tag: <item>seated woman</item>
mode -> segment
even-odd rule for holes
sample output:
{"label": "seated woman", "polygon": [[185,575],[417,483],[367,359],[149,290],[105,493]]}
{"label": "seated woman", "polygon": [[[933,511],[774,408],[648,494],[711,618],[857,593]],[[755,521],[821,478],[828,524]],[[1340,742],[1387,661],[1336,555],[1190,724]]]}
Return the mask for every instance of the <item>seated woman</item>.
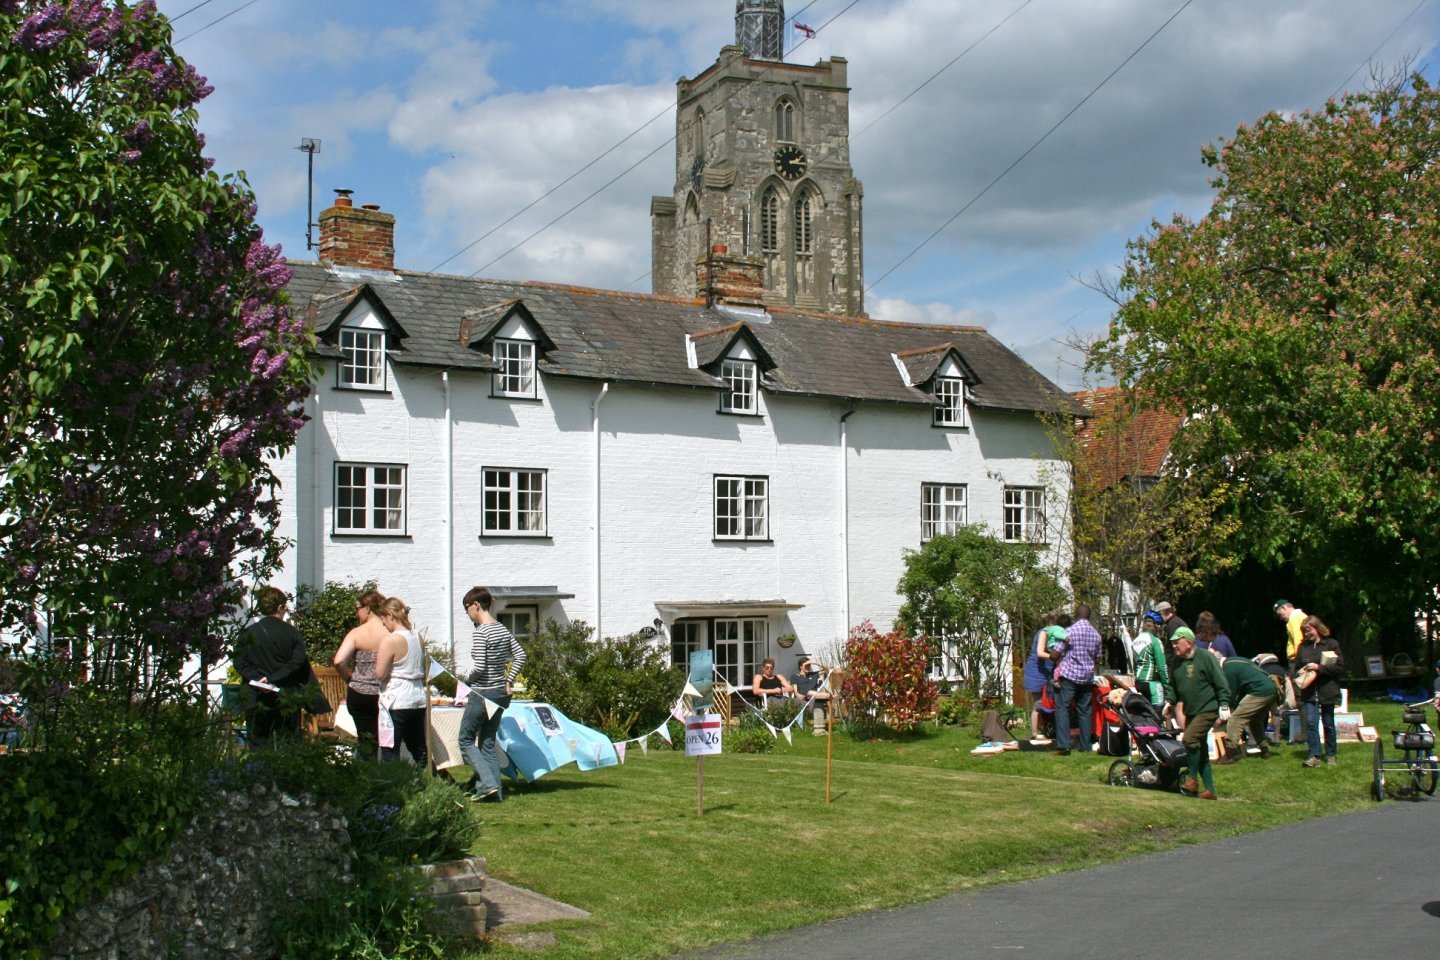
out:
{"label": "seated woman", "polygon": [[752,683],[752,694],[757,697],[786,697],[794,695],[795,689],[784,677],[775,673],[775,661],[771,658],[766,658],[762,663],[762,669],[760,673],[755,674]]}

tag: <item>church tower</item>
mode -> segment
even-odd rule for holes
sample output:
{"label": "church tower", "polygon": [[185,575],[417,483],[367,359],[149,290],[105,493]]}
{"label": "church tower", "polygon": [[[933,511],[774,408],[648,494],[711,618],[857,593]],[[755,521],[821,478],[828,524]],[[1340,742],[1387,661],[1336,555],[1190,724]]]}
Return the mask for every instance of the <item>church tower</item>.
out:
{"label": "church tower", "polygon": [[655,293],[692,297],[700,294],[697,279],[716,245],[763,270],[764,303],[863,316],[862,189],[850,166],[847,61],[837,56],[806,66],[783,62],[784,13],[782,0],[736,0],[736,44],[722,48],[717,62],[694,79],[681,78],[677,84],[674,195],[652,198],[652,284]]}

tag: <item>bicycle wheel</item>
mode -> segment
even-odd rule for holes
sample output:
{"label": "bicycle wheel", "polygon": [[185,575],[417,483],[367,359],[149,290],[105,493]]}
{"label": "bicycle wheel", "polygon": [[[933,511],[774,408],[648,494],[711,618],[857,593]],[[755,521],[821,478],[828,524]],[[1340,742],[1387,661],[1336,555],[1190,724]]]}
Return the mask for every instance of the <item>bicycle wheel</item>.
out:
{"label": "bicycle wheel", "polygon": [[1378,802],[1385,800],[1385,783],[1383,743],[1377,739],[1374,745],[1374,752],[1372,786],[1372,799]]}
{"label": "bicycle wheel", "polygon": [[1415,790],[1426,795],[1433,795],[1437,786],[1437,775],[1440,775],[1440,763],[1426,755],[1417,754],[1412,757],[1407,753],[1412,786]]}
{"label": "bicycle wheel", "polygon": [[1113,762],[1109,769],[1107,781],[1110,786],[1119,787],[1137,787],[1134,765],[1127,759],[1122,758]]}

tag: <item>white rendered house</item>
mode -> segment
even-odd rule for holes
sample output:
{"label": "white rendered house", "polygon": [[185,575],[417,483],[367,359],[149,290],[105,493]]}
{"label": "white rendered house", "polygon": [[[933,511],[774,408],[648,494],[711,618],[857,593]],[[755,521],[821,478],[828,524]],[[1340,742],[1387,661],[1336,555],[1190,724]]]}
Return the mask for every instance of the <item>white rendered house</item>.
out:
{"label": "white rendered house", "polygon": [[896,323],[761,306],[760,260],[715,250],[697,264],[698,299],[455,277],[393,269],[393,216],[342,198],[321,214],[321,263],[293,263],[292,310],[304,311],[319,340],[320,376],[298,444],[281,464],[285,534],[293,539],[281,585],[370,580],[411,606],[415,627],[468,663],[470,625],[459,603],[468,587],[485,584],[497,595],[501,617],[522,636],[538,622],[585,620],[603,637],[654,630],[681,663],[692,648],[713,648],[718,669],[743,683],[769,655],[787,672],[800,652],[829,656],[861,619],[888,629],[897,610],[903,551],[961,523],[981,523],[1011,539],[1062,544],[1066,490],[1041,413],[1071,408],[1064,394],[981,328]]}

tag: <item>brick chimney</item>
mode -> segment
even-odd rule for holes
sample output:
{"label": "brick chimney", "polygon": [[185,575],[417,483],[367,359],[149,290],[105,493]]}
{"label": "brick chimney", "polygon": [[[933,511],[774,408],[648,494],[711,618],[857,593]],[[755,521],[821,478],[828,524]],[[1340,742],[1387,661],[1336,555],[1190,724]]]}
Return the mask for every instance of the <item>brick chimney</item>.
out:
{"label": "brick chimney", "polygon": [[697,278],[696,287],[698,295],[709,304],[721,303],[747,307],[763,307],[764,286],[763,279],[764,261],[758,257],[729,254],[726,245],[717,244],[712,247],[710,256],[696,259]]}
{"label": "brick chimney", "polygon": [[337,189],[334,205],[320,212],[318,222],[320,234],[318,259],[332,265],[380,271],[394,271],[394,215],[381,212],[377,204],[367,204],[358,209],[354,207],[348,189]]}

